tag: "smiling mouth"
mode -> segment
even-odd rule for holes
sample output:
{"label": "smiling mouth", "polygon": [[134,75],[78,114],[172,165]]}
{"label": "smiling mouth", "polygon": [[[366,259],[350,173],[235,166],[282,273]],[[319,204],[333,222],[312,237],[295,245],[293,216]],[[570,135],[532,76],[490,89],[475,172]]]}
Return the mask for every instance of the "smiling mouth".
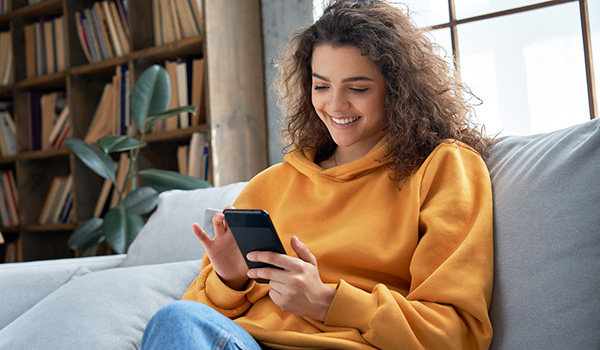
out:
{"label": "smiling mouth", "polygon": [[336,124],[343,125],[349,124],[354,122],[361,118],[359,117],[343,118],[339,118],[331,117],[332,119]]}

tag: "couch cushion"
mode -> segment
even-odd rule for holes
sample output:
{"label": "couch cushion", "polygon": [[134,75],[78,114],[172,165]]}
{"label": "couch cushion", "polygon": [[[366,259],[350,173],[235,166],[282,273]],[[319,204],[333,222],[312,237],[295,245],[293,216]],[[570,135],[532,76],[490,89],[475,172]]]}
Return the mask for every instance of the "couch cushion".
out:
{"label": "couch cushion", "polygon": [[10,324],[0,331],[0,349],[20,350],[31,349],[59,350],[72,349],[104,350],[109,349],[139,349],[143,332],[148,321],[161,306],[169,302],[180,299],[186,289],[200,271],[201,260],[154,265],[112,269],[89,273],[72,279],[45,298]]}
{"label": "couch cushion", "polygon": [[206,208],[213,208],[221,209],[232,204],[245,185],[245,181],[217,188],[211,188],[185,191],[181,190],[174,190],[161,193],[158,200],[158,206],[130,247],[121,266],[132,266],[190,260],[203,258],[204,249],[192,231],[192,223],[199,223],[203,225]]}
{"label": "couch cushion", "polygon": [[62,259],[27,262],[4,264],[0,264],[0,298],[2,305],[0,316],[0,330],[49,294],[64,284],[82,265],[91,271],[100,270],[117,266],[121,263],[125,255],[111,255],[109,256],[91,257],[72,259]]}
{"label": "couch cushion", "polygon": [[600,333],[597,328],[600,323],[600,299],[597,294],[600,289],[600,186],[598,180],[600,176],[600,119],[566,129],[541,135],[507,137],[499,140],[493,148],[488,163],[493,185],[495,242],[495,284],[490,314],[494,328],[493,349],[590,349],[600,347]]}

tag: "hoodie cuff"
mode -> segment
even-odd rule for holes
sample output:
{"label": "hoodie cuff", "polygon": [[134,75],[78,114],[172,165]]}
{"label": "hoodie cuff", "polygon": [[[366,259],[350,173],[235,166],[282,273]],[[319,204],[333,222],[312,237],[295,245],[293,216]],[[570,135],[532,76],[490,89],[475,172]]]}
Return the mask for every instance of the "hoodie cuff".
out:
{"label": "hoodie cuff", "polygon": [[209,300],[217,307],[222,309],[235,311],[235,309],[246,307],[249,302],[246,296],[254,287],[255,281],[251,280],[248,282],[245,289],[241,291],[235,290],[225,284],[214,270],[209,273],[209,274],[206,280],[206,294]]}
{"label": "hoodie cuff", "polygon": [[330,326],[349,327],[358,329],[361,333],[365,333],[369,327],[369,321],[373,315],[373,311],[377,308],[377,299],[375,295],[360,289],[352,286],[343,280],[338,283],[337,291],[326,318],[325,325]]}

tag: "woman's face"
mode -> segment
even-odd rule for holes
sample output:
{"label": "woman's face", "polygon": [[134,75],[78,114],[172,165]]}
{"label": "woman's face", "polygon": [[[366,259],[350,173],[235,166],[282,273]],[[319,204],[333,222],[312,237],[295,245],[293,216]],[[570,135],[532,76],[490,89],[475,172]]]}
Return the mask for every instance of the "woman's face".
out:
{"label": "woman's face", "polygon": [[318,115],[325,125],[340,151],[360,157],[367,153],[383,136],[383,129],[385,125],[384,108],[384,101],[386,89],[385,79],[371,60],[367,57],[362,55],[359,49],[353,46],[334,47],[326,44],[322,44],[315,47],[312,58],[312,103]]}

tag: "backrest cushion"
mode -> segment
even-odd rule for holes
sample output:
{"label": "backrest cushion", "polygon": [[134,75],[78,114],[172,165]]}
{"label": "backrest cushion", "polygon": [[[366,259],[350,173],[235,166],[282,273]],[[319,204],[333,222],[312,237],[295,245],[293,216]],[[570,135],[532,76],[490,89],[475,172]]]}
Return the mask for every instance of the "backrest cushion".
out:
{"label": "backrest cushion", "polygon": [[130,247],[126,257],[121,265],[122,267],[201,259],[205,253],[201,244],[192,231],[192,223],[200,223],[207,232],[211,230],[211,217],[204,217],[208,208],[222,209],[226,206],[232,204],[245,185],[245,181],[221,187],[193,190],[173,190],[161,193],[158,200],[158,206]]}
{"label": "backrest cushion", "polygon": [[493,349],[586,349],[600,348],[600,300],[598,296],[600,286],[600,119],[562,130],[541,135],[505,137],[496,143],[487,162],[492,181],[494,198],[495,278],[494,292],[490,313],[494,328]]}

